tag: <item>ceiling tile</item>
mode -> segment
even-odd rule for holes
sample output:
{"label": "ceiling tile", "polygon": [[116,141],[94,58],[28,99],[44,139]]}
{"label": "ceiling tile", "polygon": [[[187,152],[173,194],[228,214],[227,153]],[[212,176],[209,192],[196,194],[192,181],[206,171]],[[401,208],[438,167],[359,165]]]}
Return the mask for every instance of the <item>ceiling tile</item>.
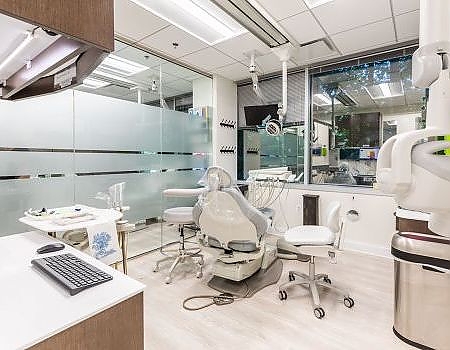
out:
{"label": "ceiling tile", "polygon": [[[281,70],[281,62],[279,58],[273,53],[272,53],[262,56],[256,57],[255,61],[257,66],[258,71],[259,70],[264,74],[266,74],[279,71]],[[288,61],[288,68],[291,68],[295,66],[294,62]]]}
{"label": "ceiling tile", "polygon": [[165,87],[173,89],[178,91],[181,93],[185,93],[192,92],[193,87],[192,82],[193,81],[188,81],[183,79],[179,79],[166,84],[165,83]]}
{"label": "ceiling tile", "polygon": [[308,45],[303,46],[298,48],[293,57],[296,62],[303,65],[309,63],[331,58],[340,55],[335,51],[330,49],[326,43],[322,40],[320,40]]}
{"label": "ceiling tile", "polygon": [[186,80],[193,80],[204,76],[189,69],[171,62],[167,62],[162,65],[162,70],[163,72],[179,78],[182,78]]}
{"label": "ceiling tile", "polygon": [[418,10],[420,6],[420,0],[392,0],[393,5],[393,9],[394,15],[396,15],[411,11]]}
{"label": "ceiling tile", "polygon": [[395,41],[395,36],[392,18],[383,21],[377,22],[332,36],[333,41],[343,54],[347,54],[366,49],[382,46]]}
{"label": "ceiling tile", "polygon": [[300,44],[326,37],[326,33],[322,29],[309,11],[291,17],[279,22],[280,25]]}
{"label": "ceiling tile", "polygon": [[212,47],[204,49],[188,55],[181,58],[181,60],[190,65],[195,66],[204,71],[209,71],[235,62],[235,60]]}
{"label": "ceiling tile", "polygon": [[138,41],[147,36],[169,25],[169,23],[162,19],[143,9],[143,8],[128,0],[114,0],[114,28],[116,33],[133,41]]}
{"label": "ceiling tile", "polygon": [[398,38],[399,41],[403,41],[415,39],[419,37],[419,21],[420,15],[419,10],[417,10],[400,15],[395,17],[396,27]]}
{"label": "ceiling tile", "polygon": [[[207,44],[184,31],[174,26],[170,26],[147,37],[139,42],[145,46],[150,47],[167,55],[177,58],[202,49],[208,46]],[[178,43],[178,47],[174,48],[173,44],[174,42]]]}
{"label": "ceiling tile", "polygon": [[247,66],[242,63],[238,62],[213,70],[213,73],[234,81],[241,80],[246,78],[250,78],[250,74]]}
{"label": "ceiling tile", "polygon": [[167,61],[163,59],[139,49],[131,46],[126,46],[128,47],[124,48],[117,52],[114,52],[114,55],[118,56],[149,67],[153,67]]}
{"label": "ceiling tile", "polygon": [[313,12],[328,34],[334,34],[384,19],[391,17],[390,0],[335,0],[317,7],[312,10]]}
{"label": "ceiling tile", "polygon": [[246,33],[228,40],[218,44],[214,46],[215,48],[239,61],[249,61],[248,53],[252,51],[256,51],[258,55],[263,55],[267,54],[271,52],[270,48],[251,33],[248,32]]}
{"label": "ceiling tile", "polygon": [[268,0],[258,0],[258,2],[274,19],[278,21],[283,19],[305,11],[308,9],[304,2],[301,0],[284,0],[280,1]]}

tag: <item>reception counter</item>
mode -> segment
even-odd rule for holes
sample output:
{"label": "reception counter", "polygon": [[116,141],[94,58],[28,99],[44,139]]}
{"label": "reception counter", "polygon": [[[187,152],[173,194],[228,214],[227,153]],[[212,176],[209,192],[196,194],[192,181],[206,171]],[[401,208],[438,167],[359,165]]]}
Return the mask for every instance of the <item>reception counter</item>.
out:
{"label": "reception counter", "polygon": [[[68,246],[62,251],[53,253],[38,255],[36,249],[46,244],[53,242],[52,238],[41,232],[29,232],[0,238],[0,330],[0,348],[5,350],[14,349],[72,349],[95,350],[108,349],[144,349],[143,322],[143,295],[144,285],[107,266],[91,257]],[[60,254],[64,252],[73,254],[113,276],[113,280],[86,290],[74,296],[70,296],[68,292],[48,277],[33,268],[30,262],[34,258]]]}

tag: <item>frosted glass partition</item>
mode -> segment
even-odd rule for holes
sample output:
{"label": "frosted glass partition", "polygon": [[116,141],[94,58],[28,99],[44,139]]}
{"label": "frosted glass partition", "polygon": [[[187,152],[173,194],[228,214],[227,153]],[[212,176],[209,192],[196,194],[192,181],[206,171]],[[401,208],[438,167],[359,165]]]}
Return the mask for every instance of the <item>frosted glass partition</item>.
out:
{"label": "frosted glass partition", "polygon": [[117,99],[78,91],[68,91],[47,96],[16,102],[0,102],[0,114],[3,123],[0,129],[0,217],[1,223],[0,236],[21,232],[30,229],[17,221],[26,209],[71,205],[77,203],[100,207],[106,206],[105,202],[95,198],[97,193],[107,191],[108,187],[117,182],[126,182],[124,201],[132,208],[125,216],[132,222],[144,222],[148,219],[160,217],[163,209],[172,206],[193,204],[194,199],[164,200],[161,194],[164,189],[172,187],[195,187],[209,163],[211,148],[209,122],[207,118]]}

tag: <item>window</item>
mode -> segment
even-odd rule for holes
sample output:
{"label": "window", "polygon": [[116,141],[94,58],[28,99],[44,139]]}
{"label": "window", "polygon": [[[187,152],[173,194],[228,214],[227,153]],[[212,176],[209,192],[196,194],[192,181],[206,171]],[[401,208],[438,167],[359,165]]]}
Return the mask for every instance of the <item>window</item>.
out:
{"label": "window", "polygon": [[411,74],[412,56],[373,62],[351,67],[343,68],[329,72],[311,75],[311,106],[313,135],[311,142],[311,183],[371,186],[375,180],[377,158],[379,149],[386,140],[394,135],[424,127],[424,119],[426,98],[424,89],[418,89],[412,86]]}

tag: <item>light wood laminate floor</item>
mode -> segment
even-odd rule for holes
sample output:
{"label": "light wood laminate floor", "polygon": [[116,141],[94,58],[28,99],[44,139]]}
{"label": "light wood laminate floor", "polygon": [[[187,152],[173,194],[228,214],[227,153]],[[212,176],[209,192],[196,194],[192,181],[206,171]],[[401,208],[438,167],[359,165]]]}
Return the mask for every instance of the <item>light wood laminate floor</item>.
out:
{"label": "light wood laminate floor", "polygon": [[331,292],[321,293],[321,301],[326,313],[325,319],[320,320],[314,317],[308,292],[299,286],[289,291],[288,301],[279,301],[277,285],[287,280],[287,272],[291,269],[299,270],[307,273],[308,264],[294,261],[283,261],[284,265],[282,277],[278,283],[264,289],[251,298],[236,301],[230,305],[209,307],[200,311],[187,311],[182,308],[182,303],[185,298],[200,294],[217,294],[205,285],[211,277],[212,256],[207,256],[207,267],[203,279],[195,278],[194,268],[184,266],[177,271],[172,284],[168,285],[164,283],[166,269],[162,268],[159,273],[152,272],[154,262],[161,257],[159,253],[154,253],[129,261],[129,275],[147,285],[144,296],[145,314],[145,335],[146,349],[225,349],[229,350],[240,349],[303,350],[336,349],[355,350],[368,349],[373,350],[412,349],[396,338],[392,332],[393,312],[393,263],[390,259],[349,252],[345,252],[339,259],[338,264],[333,265],[323,260],[317,261],[317,273],[328,273],[332,281],[348,286],[355,303],[354,309],[347,309],[339,299]]}

